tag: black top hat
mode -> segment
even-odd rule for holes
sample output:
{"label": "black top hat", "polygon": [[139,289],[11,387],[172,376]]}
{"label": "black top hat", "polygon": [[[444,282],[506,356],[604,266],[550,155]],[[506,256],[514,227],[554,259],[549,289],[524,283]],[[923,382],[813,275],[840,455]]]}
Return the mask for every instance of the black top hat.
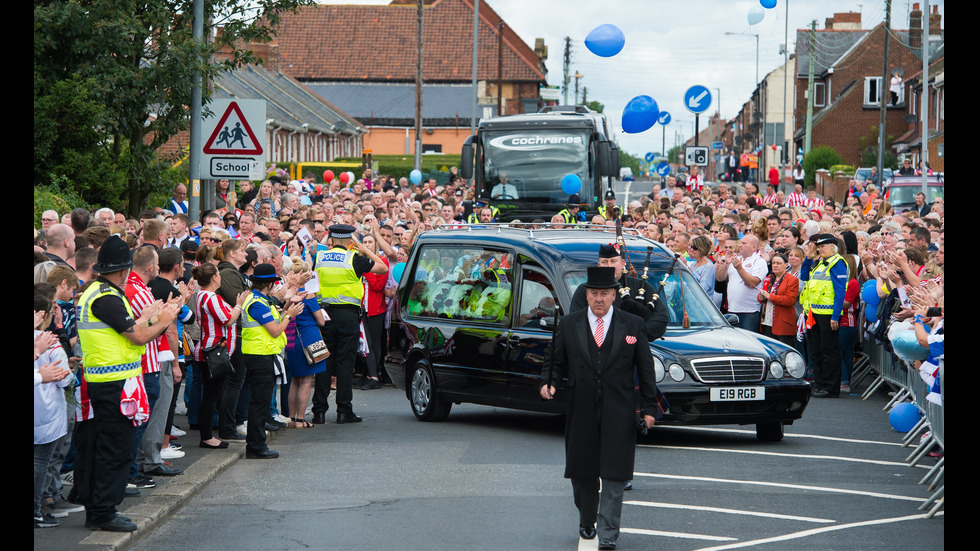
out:
{"label": "black top hat", "polygon": [[251,276],[249,276],[251,280],[258,281],[277,281],[281,279],[276,273],[275,267],[271,264],[267,263],[256,265]]}
{"label": "black top hat", "polygon": [[617,245],[613,244],[606,244],[600,246],[598,258],[614,258],[623,256],[619,249]]}
{"label": "black top hat", "polygon": [[620,286],[619,282],[615,279],[615,269],[612,267],[597,267],[588,267],[587,272],[587,281],[584,286],[589,289],[615,289]]}
{"label": "black top hat", "polygon": [[119,236],[114,234],[104,241],[98,253],[97,262],[92,268],[93,272],[101,274],[111,273],[133,267],[132,254],[127,244]]}

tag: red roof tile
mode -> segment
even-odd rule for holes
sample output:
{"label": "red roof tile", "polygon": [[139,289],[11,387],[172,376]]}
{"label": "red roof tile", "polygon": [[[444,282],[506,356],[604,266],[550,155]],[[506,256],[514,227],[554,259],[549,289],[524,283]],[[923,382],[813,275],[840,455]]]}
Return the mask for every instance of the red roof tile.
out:
{"label": "red roof tile", "polygon": [[[389,5],[319,5],[302,8],[298,13],[283,15],[274,47],[278,58],[275,63],[282,72],[301,80],[414,82],[416,55],[416,5],[397,4],[397,0]],[[470,82],[472,73],[472,36],[473,0],[435,0],[427,3],[424,9],[423,79],[427,82]],[[506,24],[503,36],[503,81],[508,82],[546,82],[539,56]],[[480,3],[480,24],[478,74],[479,80],[497,80],[498,23],[502,20],[485,1]]]}

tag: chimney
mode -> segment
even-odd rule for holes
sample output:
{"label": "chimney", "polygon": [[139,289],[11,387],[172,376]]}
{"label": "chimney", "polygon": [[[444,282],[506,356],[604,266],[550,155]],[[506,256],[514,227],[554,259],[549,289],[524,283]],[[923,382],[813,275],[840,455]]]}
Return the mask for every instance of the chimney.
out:
{"label": "chimney", "polygon": [[913,3],[912,9],[909,15],[909,47],[913,49],[921,48],[922,42],[922,19],[923,15],[919,3]]}
{"label": "chimney", "polygon": [[938,10],[938,5],[932,5],[932,11],[929,17],[929,30],[930,36],[937,36],[941,34],[942,30],[942,17]]}
{"label": "chimney", "polygon": [[858,12],[845,12],[843,13],[835,13],[833,19],[829,20],[832,26],[833,30],[861,30],[861,14]]}

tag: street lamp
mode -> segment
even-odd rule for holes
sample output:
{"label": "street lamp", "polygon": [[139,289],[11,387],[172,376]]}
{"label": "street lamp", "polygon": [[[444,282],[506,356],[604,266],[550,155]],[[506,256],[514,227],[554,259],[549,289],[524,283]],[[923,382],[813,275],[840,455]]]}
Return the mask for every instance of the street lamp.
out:
{"label": "street lamp", "polygon": [[585,75],[577,71],[573,76],[575,80],[575,100],[574,102],[577,106],[579,102],[579,80],[585,76]]}

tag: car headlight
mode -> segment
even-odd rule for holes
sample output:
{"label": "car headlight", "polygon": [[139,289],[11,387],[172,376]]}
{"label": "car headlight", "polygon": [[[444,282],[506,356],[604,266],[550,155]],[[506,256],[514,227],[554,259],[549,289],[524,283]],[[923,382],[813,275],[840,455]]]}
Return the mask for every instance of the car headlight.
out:
{"label": "car headlight", "polygon": [[658,357],[654,355],[653,357],[655,370],[656,380],[657,384],[658,383],[662,382],[666,374],[666,371],[662,360]]}
{"label": "car headlight", "polygon": [[679,382],[683,380],[685,376],[685,373],[681,365],[677,363],[674,363],[669,366],[669,374],[673,380]]}
{"label": "car headlight", "polygon": [[778,361],[774,361],[770,363],[769,371],[771,377],[775,379],[779,379],[783,377],[784,373],[784,369],[782,364]]}
{"label": "car headlight", "polygon": [[804,377],[806,372],[806,363],[801,355],[796,352],[790,352],[786,354],[785,361],[787,372],[793,377],[799,379]]}

